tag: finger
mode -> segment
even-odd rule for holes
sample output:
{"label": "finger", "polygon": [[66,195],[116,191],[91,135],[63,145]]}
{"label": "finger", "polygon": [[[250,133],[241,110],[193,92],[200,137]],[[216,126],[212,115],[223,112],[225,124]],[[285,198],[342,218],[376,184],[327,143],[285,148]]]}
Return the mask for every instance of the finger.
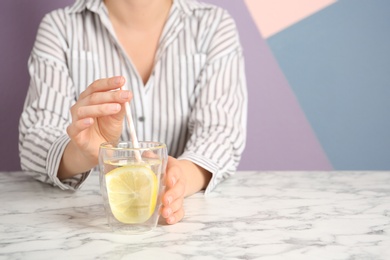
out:
{"label": "finger", "polygon": [[79,102],[79,106],[88,105],[94,105],[108,103],[122,103],[130,101],[132,97],[132,93],[130,91],[124,90],[116,90],[118,91],[98,92],[92,93],[92,94],[83,99],[79,99],[78,104]]}
{"label": "finger", "polygon": [[125,82],[125,81],[124,77],[120,76],[116,76],[116,77],[100,79],[95,81],[90,85],[89,85],[85,91],[80,94],[79,99],[82,99],[96,92],[102,92],[117,89],[123,86]]}
{"label": "finger", "polygon": [[166,219],[166,222],[171,225],[171,224],[175,224],[183,219],[183,218],[185,214],[184,210],[182,207],[181,209],[173,214],[173,215]]}
{"label": "finger", "polygon": [[173,187],[168,189],[164,195],[163,198],[163,205],[165,206],[169,206],[175,201],[182,197],[184,197],[185,185],[183,181],[179,180]]}
{"label": "finger", "polygon": [[167,169],[166,172],[167,172],[166,179],[166,185],[168,188],[172,188],[175,184],[175,183],[179,181],[181,176],[181,168],[176,165],[178,164],[172,163],[176,159],[174,159],[170,157],[168,159]]}
{"label": "finger", "polygon": [[82,119],[90,117],[99,117],[113,115],[118,113],[121,109],[121,105],[116,103],[107,103],[109,104],[105,104],[88,106],[79,107],[77,114],[79,120]]}
{"label": "finger", "polygon": [[73,122],[72,124],[67,127],[67,133],[70,138],[71,138],[78,135],[78,134],[92,125],[94,121],[93,120],[92,118],[84,118],[84,119]]}
{"label": "finger", "polygon": [[155,152],[147,150],[146,152],[145,150],[142,154],[142,157],[147,158],[153,159],[157,159],[159,158],[158,154],[155,153]]}
{"label": "finger", "polygon": [[178,211],[183,207],[183,203],[184,199],[185,198],[181,197],[180,198],[176,200],[173,202],[168,206],[163,207],[162,210],[161,214],[164,218],[168,218]]}

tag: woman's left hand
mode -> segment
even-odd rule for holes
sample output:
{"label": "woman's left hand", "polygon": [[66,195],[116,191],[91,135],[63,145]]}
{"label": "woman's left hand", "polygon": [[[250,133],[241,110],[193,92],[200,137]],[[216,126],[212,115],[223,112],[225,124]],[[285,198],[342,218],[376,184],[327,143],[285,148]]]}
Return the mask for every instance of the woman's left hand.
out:
{"label": "woman's left hand", "polygon": [[184,216],[184,212],[183,203],[185,195],[186,185],[186,176],[183,171],[183,168],[180,161],[170,156],[169,155],[168,162],[166,172],[166,190],[163,196],[162,201],[163,207],[162,205],[161,215],[166,221],[167,224],[174,224],[182,220]]}

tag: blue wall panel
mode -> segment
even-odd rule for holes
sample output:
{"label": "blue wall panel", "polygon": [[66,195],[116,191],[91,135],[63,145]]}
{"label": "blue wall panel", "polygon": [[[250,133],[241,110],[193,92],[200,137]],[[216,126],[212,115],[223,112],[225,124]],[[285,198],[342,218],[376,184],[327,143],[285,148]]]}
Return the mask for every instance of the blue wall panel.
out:
{"label": "blue wall panel", "polygon": [[342,0],[294,25],[270,38],[268,42],[283,71],[334,168],[340,170],[348,169],[373,170],[390,170],[390,1],[384,0]]}

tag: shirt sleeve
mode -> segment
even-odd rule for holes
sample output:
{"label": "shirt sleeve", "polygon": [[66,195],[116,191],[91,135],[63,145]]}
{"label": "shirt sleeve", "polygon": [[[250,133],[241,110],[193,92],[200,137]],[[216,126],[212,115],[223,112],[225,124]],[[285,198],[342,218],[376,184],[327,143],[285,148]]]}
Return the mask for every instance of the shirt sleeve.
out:
{"label": "shirt sleeve", "polygon": [[247,90],[244,65],[244,59],[237,32],[234,22],[227,14],[225,14],[209,45],[207,54],[208,58],[207,63],[200,76],[197,87],[199,90],[195,106],[190,116],[189,125],[189,130],[190,136],[184,152],[178,159],[188,159],[212,173],[212,177],[206,189],[205,194],[209,193],[222,181],[235,173],[245,146],[246,136],[247,106]]}
{"label": "shirt sleeve", "polygon": [[69,189],[73,190],[78,189],[90,172],[82,173],[72,178],[60,181],[57,175],[58,170],[64,150],[70,140],[66,133],[66,128],[69,124],[71,119],[70,112],[70,108],[76,100],[74,88],[71,78],[69,76],[64,48],[61,44],[58,36],[58,32],[52,25],[50,15],[47,15],[41,22],[33,49],[28,62],[28,66],[30,77],[30,82],[22,114],[21,115],[19,125],[19,151],[22,169],[29,175],[33,176],[37,180],[57,186],[63,189]]}

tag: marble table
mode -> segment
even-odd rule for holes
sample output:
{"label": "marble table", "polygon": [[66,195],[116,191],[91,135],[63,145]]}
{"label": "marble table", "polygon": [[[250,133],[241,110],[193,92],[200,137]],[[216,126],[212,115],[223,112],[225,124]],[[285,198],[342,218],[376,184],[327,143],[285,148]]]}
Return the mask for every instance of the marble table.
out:
{"label": "marble table", "polygon": [[225,181],[210,195],[196,194],[185,200],[186,215],[182,222],[171,226],[159,225],[155,231],[142,235],[125,235],[112,233],[107,226],[99,190],[97,174],[93,174],[78,192],[67,192],[33,180],[21,172],[0,172],[0,259],[184,259],[352,259],[390,259],[390,172],[237,172],[235,176]]}

